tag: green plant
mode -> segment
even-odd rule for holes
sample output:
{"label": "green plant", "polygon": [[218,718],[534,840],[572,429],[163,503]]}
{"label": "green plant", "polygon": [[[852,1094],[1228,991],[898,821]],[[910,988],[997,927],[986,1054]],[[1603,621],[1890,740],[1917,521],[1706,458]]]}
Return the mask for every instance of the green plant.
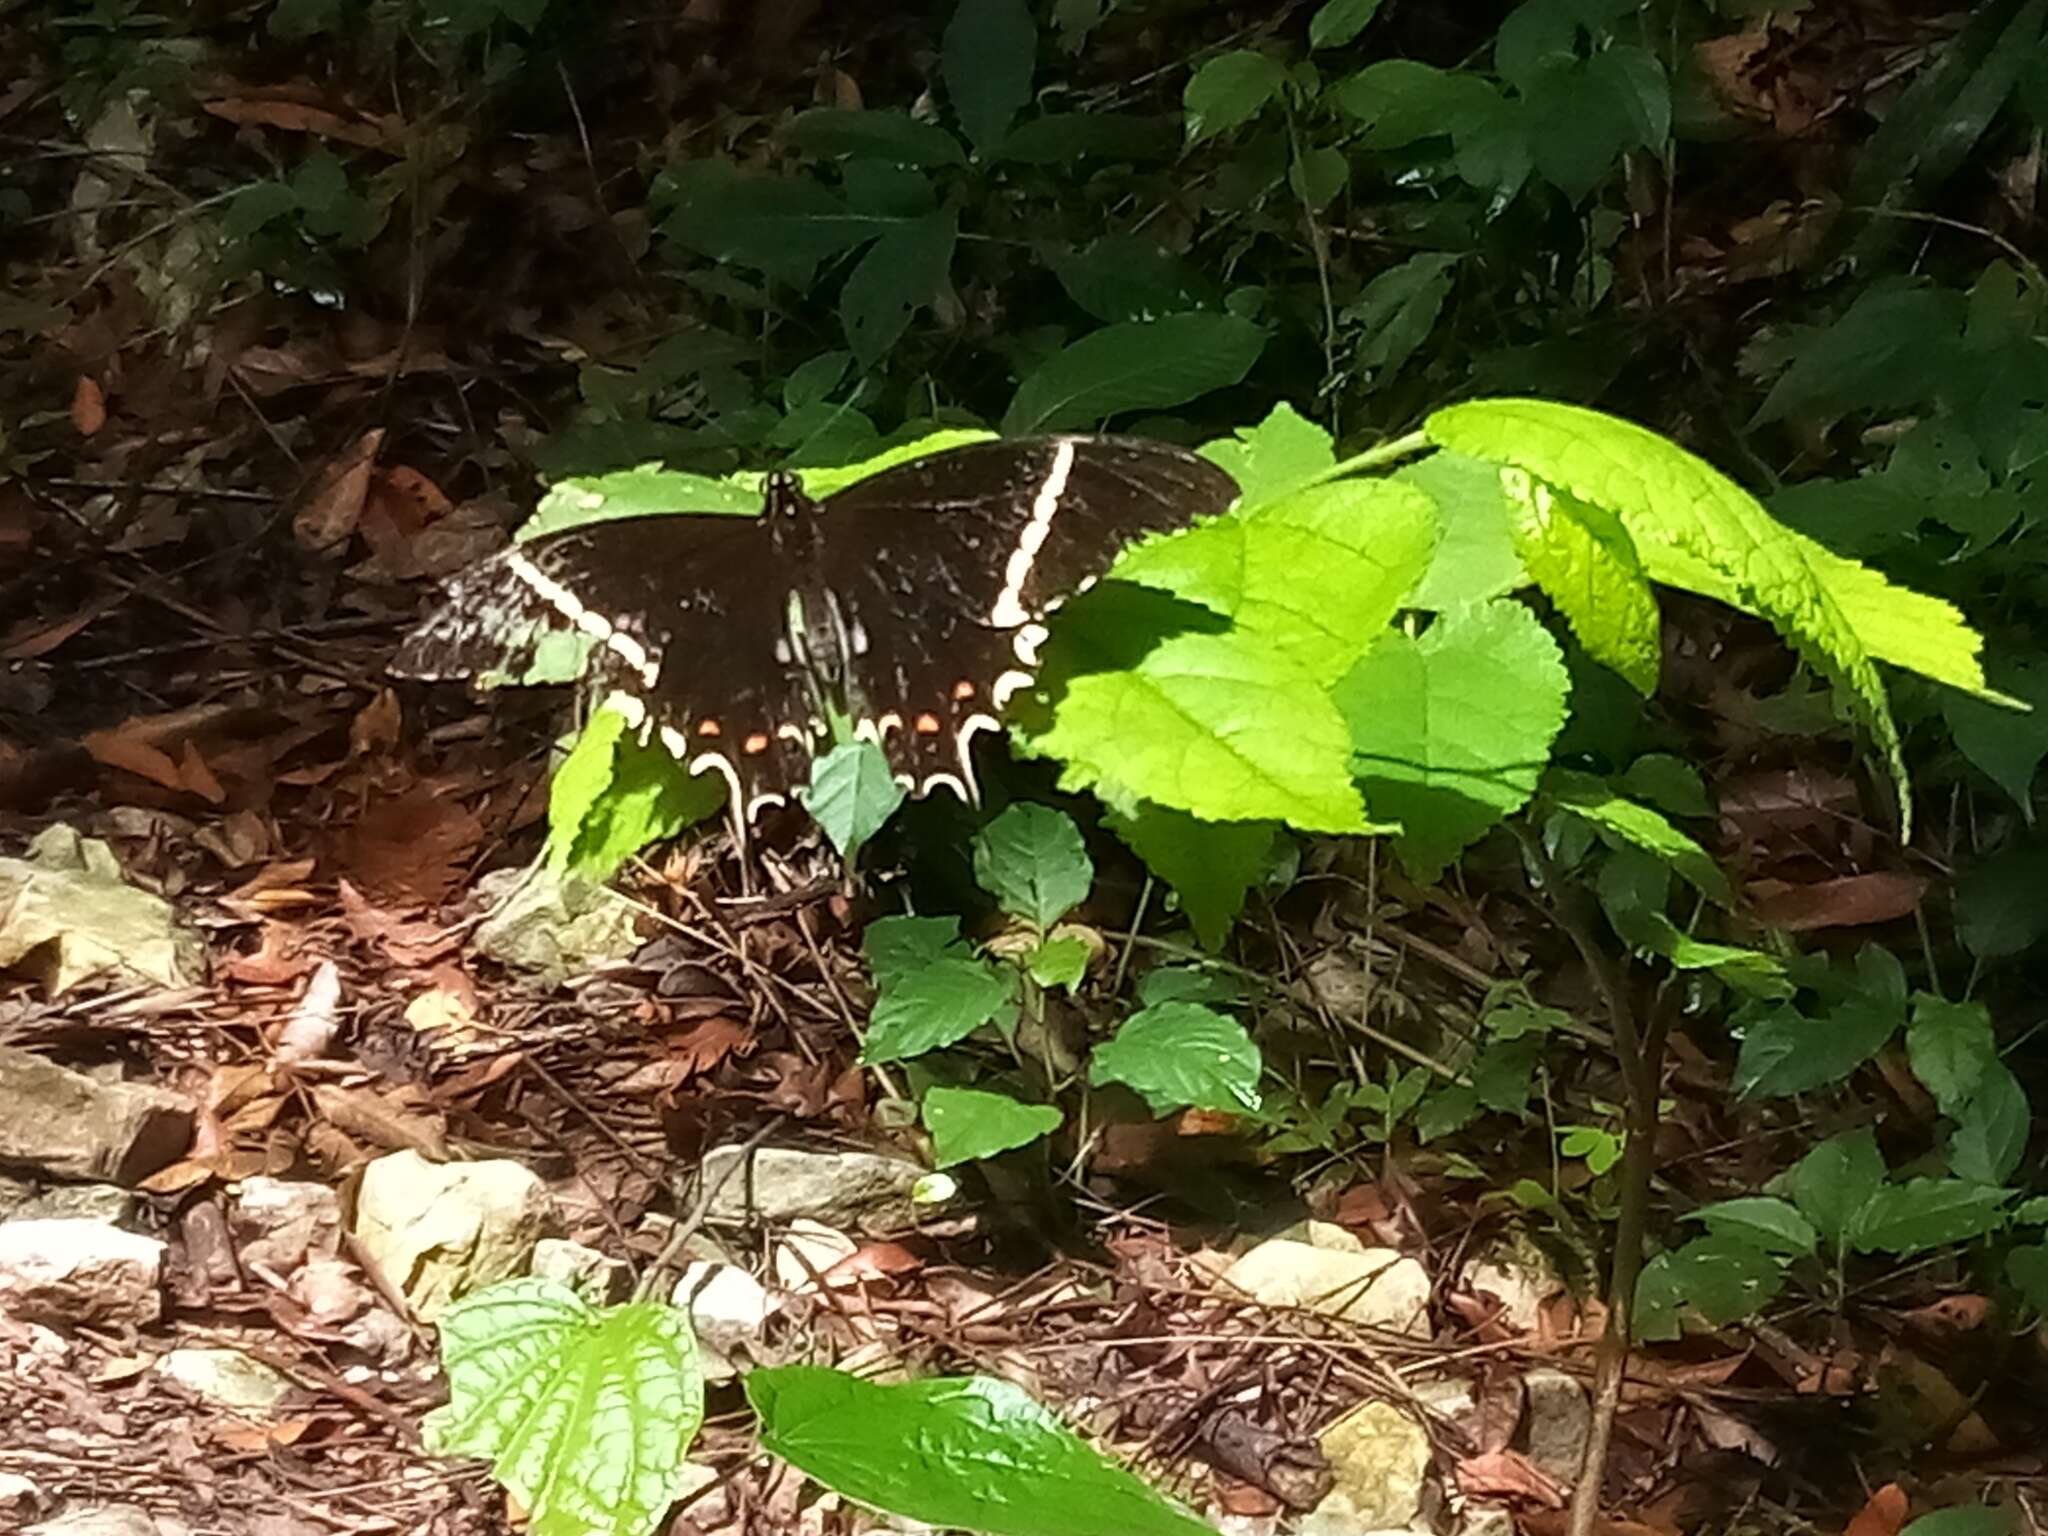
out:
{"label": "green plant", "polygon": [[[486,1456],[538,1536],[650,1536],[680,1493],[687,1452],[703,1421],[703,1383],[688,1314],[674,1307],[645,1301],[595,1308],[557,1282],[528,1277],[491,1285],[455,1303],[439,1320],[451,1402],[429,1415],[423,1429],[430,1454]],[[1210,1528],[1092,1449],[1019,1388],[994,1378],[938,1378],[884,1386],[830,1368],[796,1365],[748,1372],[744,1383],[766,1448],[830,1487],[871,1506],[927,1523],[1003,1536],[1193,1536]]]}

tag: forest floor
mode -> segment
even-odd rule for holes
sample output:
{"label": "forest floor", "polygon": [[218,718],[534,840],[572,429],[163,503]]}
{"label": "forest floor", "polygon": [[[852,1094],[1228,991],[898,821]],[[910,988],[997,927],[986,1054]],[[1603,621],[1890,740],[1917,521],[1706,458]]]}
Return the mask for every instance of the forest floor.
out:
{"label": "forest floor", "polygon": [[[1559,1531],[1584,1436],[1605,1227],[1502,1196],[1518,1177],[1586,1193],[1599,1178],[1552,1139],[1473,1135],[1460,1159],[1416,1158],[1408,1137],[1318,1158],[1277,1158],[1203,1117],[1113,1124],[1043,1185],[962,1174],[960,1194],[934,1211],[905,1201],[919,1153],[855,1058],[868,989],[857,940],[870,906],[798,819],[744,858],[714,833],[634,864],[611,899],[520,880],[539,848],[560,701],[394,685],[384,667],[442,578],[496,546],[533,497],[523,455],[599,338],[643,321],[630,286],[604,287],[618,222],[596,204],[578,130],[492,149],[492,169],[445,202],[462,253],[423,291],[392,271],[387,301],[346,308],[264,291],[194,313],[160,230],[119,213],[195,176],[232,134],[379,142],[405,125],[308,80],[213,80],[202,113],[65,121],[57,66],[0,7],[0,55],[42,61],[0,92],[0,137],[40,168],[0,327],[0,857],[26,899],[0,915],[0,1218],[87,1220],[112,1247],[0,1318],[0,1528],[197,1536],[500,1532],[517,1526],[482,1465],[426,1456],[419,1422],[441,1397],[432,1288],[477,1259],[472,1224],[597,1276],[600,1286],[732,1295],[699,1318],[734,1366],[801,1360],[1013,1379],[1227,1530]],[[2048,1498],[2041,1403],[1983,1387],[2048,1340],[1995,1335],[1988,1301],[1949,1256],[1884,1275],[1837,1312],[1806,1303],[1637,1355],[1605,1472],[1610,1536],[1751,1528],[1896,1533],[1908,1468],[1921,1506],[1970,1499],[1992,1477]],[[1598,1018],[1569,936],[1493,892],[1414,888],[1389,870],[1318,855],[1239,956],[1296,1003],[1266,1028],[1344,1058],[1388,1042],[1423,1056],[1506,975],[1548,974],[1547,1005]],[[1691,1188],[1753,1193],[1818,1132],[1804,1115],[1730,1104],[1725,1058],[1676,1034],[1659,1167]],[[865,1518],[757,1449],[740,1386],[725,1372],[692,1460],[709,1470],[671,1530],[764,1533],[858,1530]],[[1718,786],[1726,841],[1796,852],[1853,820],[1858,788],[1837,763],[1772,762]],[[455,1230],[373,1228],[365,1200],[458,1169],[512,1164],[532,1182],[440,1193]],[[1603,1123],[1622,1092],[1594,1023],[1547,1124]],[[1812,932],[1897,914],[1905,873],[1832,888],[1801,921]],[[1769,642],[1700,605],[1677,615],[1727,685]],[[714,1148],[741,1148],[750,1171],[725,1183],[695,1177]],[[1893,1112],[1932,1113],[1901,1072]],[[54,1084],[23,1057],[76,1071]]]}

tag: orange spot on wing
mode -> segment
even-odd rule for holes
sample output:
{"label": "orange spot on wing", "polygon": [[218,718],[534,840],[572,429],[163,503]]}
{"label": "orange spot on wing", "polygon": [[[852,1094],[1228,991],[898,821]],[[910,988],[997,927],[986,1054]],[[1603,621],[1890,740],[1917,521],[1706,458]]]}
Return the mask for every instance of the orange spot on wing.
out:
{"label": "orange spot on wing", "polygon": [[923,735],[936,735],[942,730],[941,723],[935,715],[928,713],[916,716],[913,723],[913,728],[916,733]]}
{"label": "orange spot on wing", "polygon": [[719,738],[722,734],[722,728],[720,722],[713,718],[706,718],[697,724],[697,734],[709,738]]}
{"label": "orange spot on wing", "polygon": [[976,690],[974,684],[971,680],[963,679],[954,685],[952,695],[955,700],[964,702],[973,698]]}
{"label": "orange spot on wing", "polygon": [[756,733],[749,736],[743,741],[742,748],[743,753],[751,755],[757,755],[766,751],[769,745],[770,738],[764,733]]}

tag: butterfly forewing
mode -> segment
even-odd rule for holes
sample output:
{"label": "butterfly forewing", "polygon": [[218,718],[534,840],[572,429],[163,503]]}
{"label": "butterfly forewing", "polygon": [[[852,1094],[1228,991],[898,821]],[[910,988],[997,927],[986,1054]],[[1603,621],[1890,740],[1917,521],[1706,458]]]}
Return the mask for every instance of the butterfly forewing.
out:
{"label": "butterfly forewing", "polygon": [[667,515],[594,523],[519,545],[457,580],[449,604],[406,641],[393,670],[418,677],[520,671],[543,634],[575,632],[588,640],[587,676],[648,739],[658,740],[692,770],[725,772],[739,813],[750,816],[807,777],[810,755],[821,748],[827,702],[877,745],[917,794],[943,784],[972,799],[971,738],[997,728],[1004,703],[1035,674],[1043,617],[1065,597],[1104,573],[1127,543],[1227,509],[1238,491],[1229,475],[1190,453],[1133,439],[1067,437],[978,443],[890,469],[818,503],[785,493],[764,517]]}

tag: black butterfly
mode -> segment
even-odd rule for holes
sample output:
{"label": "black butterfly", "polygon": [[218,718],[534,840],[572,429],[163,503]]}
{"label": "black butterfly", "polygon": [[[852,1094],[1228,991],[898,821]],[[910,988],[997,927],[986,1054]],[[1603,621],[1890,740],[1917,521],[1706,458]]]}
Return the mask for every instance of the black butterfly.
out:
{"label": "black butterfly", "polygon": [[888,469],[818,502],[786,471],[768,475],[760,515],[661,515],[599,521],[521,543],[457,577],[445,607],[407,638],[392,668],[401,675],[433,679],[525,670],[544,636],[581,631],[591,642],[584,674],[645,740],[657,739],[692,773],[716,769],[727,777],[736,817],[748,822],[806,780],[834,709],[880,749],[914,795],[944,785],[971,802],[978,795],[969,748],[976,732],[997,730],[1005,702],[1035,679],[1045,614],[1103,573],[1126,543],[1225,510],[1239,494],[1233,478],[1205,460],[1177,448],[1124,437],[1062,436],[974,443]]}

